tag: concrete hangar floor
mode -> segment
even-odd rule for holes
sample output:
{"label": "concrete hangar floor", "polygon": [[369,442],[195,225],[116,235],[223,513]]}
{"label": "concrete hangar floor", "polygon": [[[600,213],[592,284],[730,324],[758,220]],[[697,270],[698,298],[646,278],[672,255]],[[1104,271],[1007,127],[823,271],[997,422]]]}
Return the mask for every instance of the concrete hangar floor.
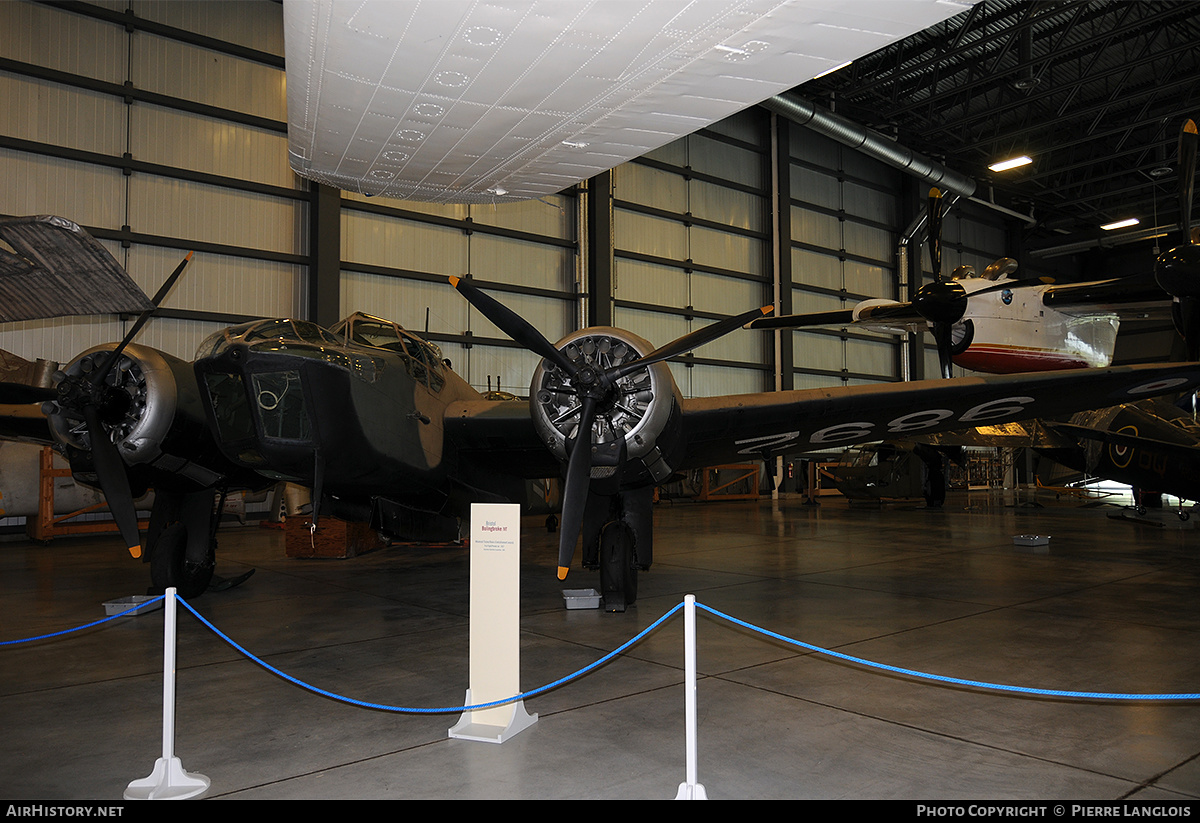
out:
{"label": "concrete hangar floor", "polygon": [[[699,603],[795,639],[871,661],[952,677],[1037,688],[1122,693],[1200,692],[1200,533],[1110,520],[1102,509],[1070,503],[1035,509],[952,495],[945,509],[849,507],[842,499],[807,508],[797,499],[658,506],[655,567],[641,578],[639,602],[624,614],[563,609],[552,544],[538,517],[525,520],[522,576],[522,688],[550,683],[604,656],[694,592]],[[1135,703],[1021,695],[929,682],[823,657],[699,613],[699,780],[710,798],[1089,799],[1186,800],[1200,797],[1200,703],[1178,700]],[[249,662],[181,609],[175,750],[185,769],[209,776],[212,798],[673,798],[685,774],[682,619],[678,614],[628,652],[585,676],[525,702],[540,721],[502,745],[447,739],[457,715],[400,715],[346,705],[301,689]],[[286,673],[338,694],[393,706],[460,706],[468,680],[468,560],[463,549],[389,548],[346,561],[285,558],[280,532],[237,526],[221,530],[218,570],[229,576],[251,565],[258,573],[240,589],[196,598],[193,605],[220,629]],[[161,751],[162,611],[48,640],[0,648],[0,798],[119,800],[127,783],[147,775]],[[115,541],[88,538],[0,544],[0,640],[43,634],[98,619],[101,601],[145,590],[144,567],[121,557]],[[1013,547],[1013,534],[1052,535],[1046,553]],[[569,586],[597,586],[594,574],[574,570]]]}

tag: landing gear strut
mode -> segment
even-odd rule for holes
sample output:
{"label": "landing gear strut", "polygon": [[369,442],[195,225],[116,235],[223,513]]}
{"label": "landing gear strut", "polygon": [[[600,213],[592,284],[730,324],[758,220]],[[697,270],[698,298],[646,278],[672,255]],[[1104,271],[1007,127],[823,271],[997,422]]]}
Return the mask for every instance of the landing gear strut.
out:
{"label": "landing gear strut", "polygon": [[211,587],[215,590],[223,590],[238,585],[253,574],[253,569],[235,578],[227,579],[214,575],[215,565],[216,532],[225,497],[224,491],[214,509],[214,492],[210,489],[185,493],[157,490],[147,533],[148,558],[151,574],[150,594],[160,594],[173,586],[182,598],[198,597]]}
{"label": "landing gear strut", "polygon": [[652,561],[652,519],[653,487],[609,495],[589,494],[583,522],[584,552],[584,566],[601,571],[601,591],[606,612],[623,612],[636,601],[638,590],[638,572],[649,568]]}
{"label": "landing gear strut", "polygon": [[602,593],[605,611],[623,613],[628,606],[637,600],[637,570],[635,562],[633,530],[624,522],[617,519],[606,524],[600,536],[600,564]]}

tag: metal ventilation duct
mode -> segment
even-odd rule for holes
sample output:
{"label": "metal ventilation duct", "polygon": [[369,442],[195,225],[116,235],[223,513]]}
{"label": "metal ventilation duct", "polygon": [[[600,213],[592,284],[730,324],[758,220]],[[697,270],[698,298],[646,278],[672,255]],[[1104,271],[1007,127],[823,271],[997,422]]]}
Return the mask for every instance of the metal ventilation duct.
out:
{"label": "metal ventilation duct", "polygon": [[793,122],[806,127],[890,165],[912,174],[950,193],[971,197],[977,188],[975,180],[903,146],[881,134],[835,114],[789,92],[766,99],[761,105]]}

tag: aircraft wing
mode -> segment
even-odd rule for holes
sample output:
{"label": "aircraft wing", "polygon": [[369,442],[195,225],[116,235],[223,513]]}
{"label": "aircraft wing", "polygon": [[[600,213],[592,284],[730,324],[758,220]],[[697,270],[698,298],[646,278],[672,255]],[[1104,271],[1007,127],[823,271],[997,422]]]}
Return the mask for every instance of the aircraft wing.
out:
{"label": "aircraft wing", "polygon": [[1043,304],[1066,314],[1112,311],[1123,320],[1151,317],[1162,318],[1171,318],[1171,299],[1158,284],[1152,273],[1138,275],[1090,283],[1048,286],[1043,295]]}
{"label": "aircraft wing", "polygon": [[913,438],[914,441],[934,446],[957,447],[1059,448],[1070,448],[1078,445],[1076,439],[1056,430],[1053,423],[1039,420],[1028,420],[1019,422],[1003,423],[941,433]]}
{"label": "aircraft wing", "polygon": [[894,333],[925,330],[929,324],[910,302],[900,302],[882,299],[862,301],[853,308],[812,313],[762,317],[749,323],[745,328],[762,330],[787,329],[810,327],[845,327],[854,326],[878,332]]}
{"label": "aircraft wing", "polygon": [[1053,423],[1049,426],[1054,430],[1077,438],[1095,441],[1117,446],[1168,453],[1177,453],[1189,452],[1195,455],[1200,455],[1200,447],[1193,443],[1171,442],[1120,431],[1108,431],[1066,423]]}
{"label": "aircraft wing", "polygon": [[47,418],[42,412],[39,404],[0,404],[0,439],[34,443],[40,445],[52,445],[55,441],[51,433]]}
{"label": "aircraft wing", "polygon": [[1029,374],[961,378],[692,399],[684,401],[683,426],[688,445],[686,469],[719,464],[751,455],[764,456],[784,451],[816,451],[846,444],[917,435],[1016,420],[1053,417],[1089,408],[1105,407],[1166,393],[1188,391],[1200,385],[1200,362],[1177,365],[1148,365]]}
{"label": "aircraft wing", "polygon": [[154,305],[103,246],[75,223],[54,215],[0,219],[0,240],[12,247],[13,253],[0,247],[0,322],[6,322],[76,315],[111,313],[138,313],[152,309]]}
{"label": "aircraft wing", "polygon": [[471,0],[347,1],[284,2],[290,156],[293,170],[305,177],[358,193],[440,202],[495,202],[536,198],[561,190],[965,10],[971,3],[948,0],[609,0],[510,0],[496,4]]}

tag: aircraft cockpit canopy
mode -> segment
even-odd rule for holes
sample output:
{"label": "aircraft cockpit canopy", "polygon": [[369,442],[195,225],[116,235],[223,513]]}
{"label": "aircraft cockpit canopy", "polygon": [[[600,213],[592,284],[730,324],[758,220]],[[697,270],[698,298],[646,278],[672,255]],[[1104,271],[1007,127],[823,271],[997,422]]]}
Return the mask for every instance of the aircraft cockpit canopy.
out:
{"label": "aircraft cockpit canopy", "polygon": [[426,383],[433,391],[440,391],[445,381],[441,351],[434,345],[410,333],[395,323],[357,312],[331,327],[330,332],[352,343],[372,348],[384,349],[401,355],[410,374],[417,380]]}
{"label": "aircraft cockpit canopy", "polygon": [[1017,261],[1011,258],[1003,257],[988,265],[981,276],[985,279],[994,281],[1003,278],[1012,278],[1018,267]]}
{"label": "aircraft cockpit canopy", "polygon": [[291,319],[265,319],[244,323],[217,331],[202,341],[197,351],[196,359],[214,356],[234,344],[241,344],[258,349],[287,348],[288,344],[302,343],[320,347],[325,346],[342,346],[343,342],[316,324],[311,322]]}
{"label": "aircraft cockpit canopy", "polygon": [[1007,257],[1002,257],[989,264],[981,274],[977,274],[974,266],[967,264],[960,265],[954,269],[951,275],[951,280],[959,280],[975,278],[991,281],[1007,278],[1011,279],[1018,267],[1017,261]]}

